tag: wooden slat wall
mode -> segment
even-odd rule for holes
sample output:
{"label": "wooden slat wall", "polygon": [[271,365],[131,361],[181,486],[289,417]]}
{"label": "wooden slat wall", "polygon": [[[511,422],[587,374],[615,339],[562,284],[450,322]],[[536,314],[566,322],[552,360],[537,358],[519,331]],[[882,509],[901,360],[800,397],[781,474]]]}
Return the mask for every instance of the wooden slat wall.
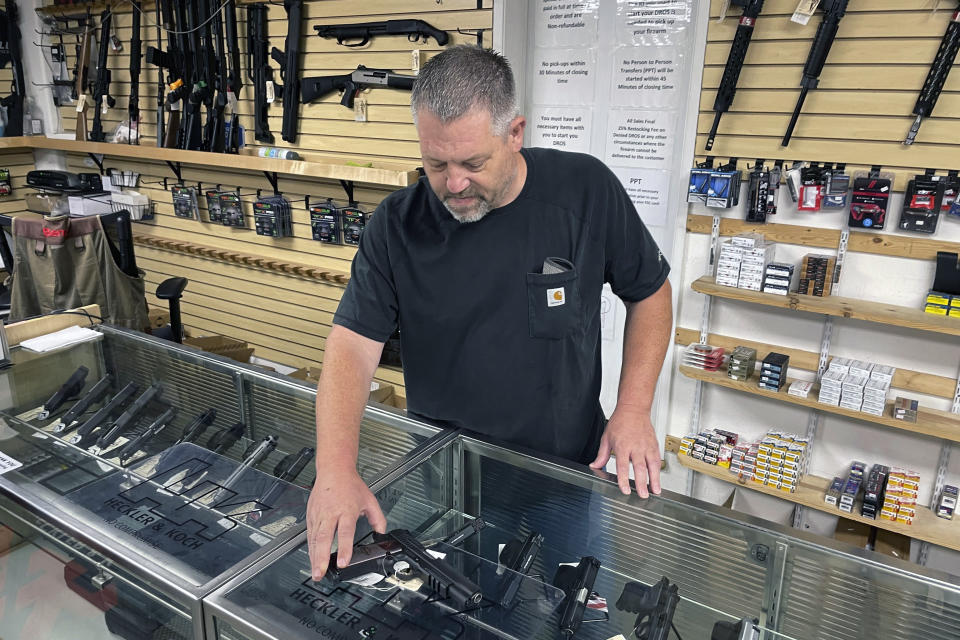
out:
{"label": "wooden slat wall", "polygon": [[[255,355],[295,367],[322,364],[325,339],[343,289],[338,285],[140,245],[137,249],[140,266],[147,271],[148,294],[165,278],[179,274],[191,280],[182,303],[185,323],[194,334],[219,333],[248,341],[256,350]],[[139,224],[134,231],[347,273],[356,249],[313,242],[304,197],[313,201],[330,197],[345,205],[345,191],[336,182],[280,176],[280,189],[293,203],[294,238],[274,239],[257,236],[252,228],[252,205],[258,189],[270,194],[269,182],[259,173],[217,170],[214,157],[208,169],[183,166],[183,178],[188,186],[240,188],[250,228],[238,229],[206,222],[206,210],[201,203],[201,222],[174,217],[171,196],[162,184],[164,176],[173,184],[173,173],[164,163],[141,160],[120,162],[109,157],[104,164],[141,172],[140,190],[155,202],[156,220]],[[350,49],[316,36],[312,26],[410,17],[422,19],[450,33],[451,44],[476,42],[475,36],[456,33],[456,29],[486,29],[485,42],[489,47],[493,0],[485,0],[479,10],[476,0],[420,0],[356,2],[348,0],[311,0],[304,3],[302,76],[344,74],[361,64],[412,74],[413,50],[419,48],[424,61],[442,49],[434,42],[414,44],[401,37],[380,37],[361,49]],[[308,157],[312,153],[355,161],[391,161],[419,165],[419,146],[409,110],[409,92],[377,88],[363,94],[368,102],[368,122],[355,122],[353,112],[340,105],[338,95],[301,107],[300,136],[295,146],[281,141],[282,104],[278,101],[270,106],[270,126],[278,146],[293,147]],[[111,91],[118,103],[104,118],[104,129],[109,132],[126,118],[129,87],[129,45],[131,17],[129,5],[120,2],[113,17],[115,32],[124,43],[124,50],[108,57],[113,76]],[[155,144],[157,68],[144,62],[140,82],[143,144]],[[239,110],[249,146],[261,146],[253,140],[253,87],[245,73]],[[287,28],[286,14],[279,3],[269,5],[271,45],[282,49]],[[389,187],[357,183],[355,198],[370,211],[391,191]],[[152,2],[145,2],[141,36],[145,46],[157,43]],[[402,373],[391,369],[379,369],[376,379],[402,387]],[[242,52],[246,51],[246,8],[238,6],[238,31]],[[85,155],[69,154],[68,167],[75,171],[91,171]],[[75,130],[75,110],[67,105],[60,110],[65,132]],[[68,43],[69,67],[73,65],[73,45]],[[271,62],[277,83],[280,79],[277,63]],[[160,305],[150,293],[148,302]]]}
{"label": "wooden slat wall", "polygon": [[[821,15],[820,11],[806,27],[789,21],[798,0],[767,0],[759,17],[731,109],[723,117],[712,154],[718,157],[740,157],[744,166],[757,158],[849,163],[852,169],[880,164],[897,172],[897,189],[901,191],[908,177],[927,168],[960,168],[960,72],[952,72],[931,118],[925,119],[915,144],[908,148],[901,144],[913,120],[911,112],[956,3],[948,0],[936,0],[938,11],[932,14],[931,3],[912,0],[851,0],[822,74],[819,88],[809,93],[789,147],[782,148],[780,142],[798,98],[803,67]],[[717,22],[723,0],[712,0],[698,127],[697,152],[702,160],[706,138],[714,118],[712,107],[737,25],[739,11],[734,8],[722,22]]]}

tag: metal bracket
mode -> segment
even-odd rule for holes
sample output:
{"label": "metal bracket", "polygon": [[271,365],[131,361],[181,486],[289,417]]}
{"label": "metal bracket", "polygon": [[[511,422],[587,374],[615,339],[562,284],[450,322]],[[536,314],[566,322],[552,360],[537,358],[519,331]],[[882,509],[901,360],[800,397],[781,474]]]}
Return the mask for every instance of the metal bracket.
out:
{"label": "metal bracket", "polygon": [[[456,31],[462,35],[475,36],[476,38],[476,43],[478,47],[483,48],[483,33],[487,29],[465,29],[457,28]],[[480,4],[479,0],[477,4]]]}
{"label": "metal bracket", "polygon": [[835,264],[835,270],[833,276],[833,287],[836,287],[839,283],[843,264],[848,247],[849,237],[849,230],[845,229],[841,231],[838,252]]}
{"label": "metal bracket", "polygon": [[[273,190],[274,195],[281,195],[278,187],[278,176],[277,172],[262,171],[267,180],[270,184]],[[259,189],[258,191],[258,198],[259,196]]]}
{"label": "metal bracket", "polygon": [[182,166],[180,162],[175,163],[171,161],[166,161],[167,165],[174,174],[179,183],[183,181],[182,176]]}
{"label": "metal bracket", "polygon": [[88,153],[88,155],[97,167],[101,176],[104,175],[103,154],[99,155],[94,153]]}
{"label": "metal bracket", "polygon": [[774,631],[779,630],[780,603],[782,599],[782,592],[785,582],[786,566],[789,548],[785,542],[778,540],[775,544],[772,557],[768,556],[770,563],[767,573],[763,603],[763,609],[765,613],[764,628]]}
{"label": "metal bracket", "polygon": [[349,206],[356,206],[356,202],[354,198],[354,182],[351,180],[342,180],[341,178],[340,183],[344,190],[346,194]]}
{"label": "metal bracket", "polygon": [[[945,484],[946,476],[950,461],[952,450],[952,441],[946,441],[942,444],[939,456],[934,487],[931,500],[930,509],[935,510]],[[960,376],[958,376],[958,380],[955,391],[951,412],[955,414],[960,414]],[[926,566],[929,550],[929,543],[925,542],[921,544],[918,560],[919,564]]]}

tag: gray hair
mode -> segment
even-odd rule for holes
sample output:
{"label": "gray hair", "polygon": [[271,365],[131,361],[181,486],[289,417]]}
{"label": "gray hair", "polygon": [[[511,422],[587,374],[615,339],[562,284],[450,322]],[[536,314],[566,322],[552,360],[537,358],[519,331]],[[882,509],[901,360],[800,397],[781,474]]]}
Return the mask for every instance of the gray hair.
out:
{"label": "gray hair", "polygon": [[517,100],[513,74],[509,62],[501,55],[491,50],[469,45],[459,45],[444,50],[424,64],[413,87],[411,102],[411,108],[415,125],[418,112],[423,109],[434,115],[446,124],[463,116],[476,107],[485,109],[490,115],[494,135],[505,135],[510,123],[518,113]]}

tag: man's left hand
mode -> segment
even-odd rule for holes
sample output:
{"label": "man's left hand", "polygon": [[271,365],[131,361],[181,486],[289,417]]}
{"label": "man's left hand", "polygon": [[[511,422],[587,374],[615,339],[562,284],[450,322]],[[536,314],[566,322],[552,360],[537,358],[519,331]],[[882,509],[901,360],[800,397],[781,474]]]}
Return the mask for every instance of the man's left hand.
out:
{"label": "man's left hand", "polygon": [[606,425],[599,447],[597,457],[589,466],[594,469],[603,469],[612,454],[616,459],[616,469],[619,486],[623,494],[630,495],[629,470],[632,464],[638,496],[644,499],[649,495],[647,486],[649,480],[649,490],[656,494],[660,494],[660,480],[659,476],[661,463],[659,447],[650,416],[648,411],[624,409],[617,408]]}

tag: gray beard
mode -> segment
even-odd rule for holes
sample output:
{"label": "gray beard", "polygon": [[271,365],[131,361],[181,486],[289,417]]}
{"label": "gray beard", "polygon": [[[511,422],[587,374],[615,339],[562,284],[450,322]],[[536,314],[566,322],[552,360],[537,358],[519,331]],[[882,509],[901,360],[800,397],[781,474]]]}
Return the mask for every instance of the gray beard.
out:
{"label": "gray beard", "polygon": [[476,222],[482,219],[492,208],[487,200],[479,200],[477,210],[472,213],[461,213],[454,210],[445,202],[443,203],[452,216],[461,224],[466,224]]}

